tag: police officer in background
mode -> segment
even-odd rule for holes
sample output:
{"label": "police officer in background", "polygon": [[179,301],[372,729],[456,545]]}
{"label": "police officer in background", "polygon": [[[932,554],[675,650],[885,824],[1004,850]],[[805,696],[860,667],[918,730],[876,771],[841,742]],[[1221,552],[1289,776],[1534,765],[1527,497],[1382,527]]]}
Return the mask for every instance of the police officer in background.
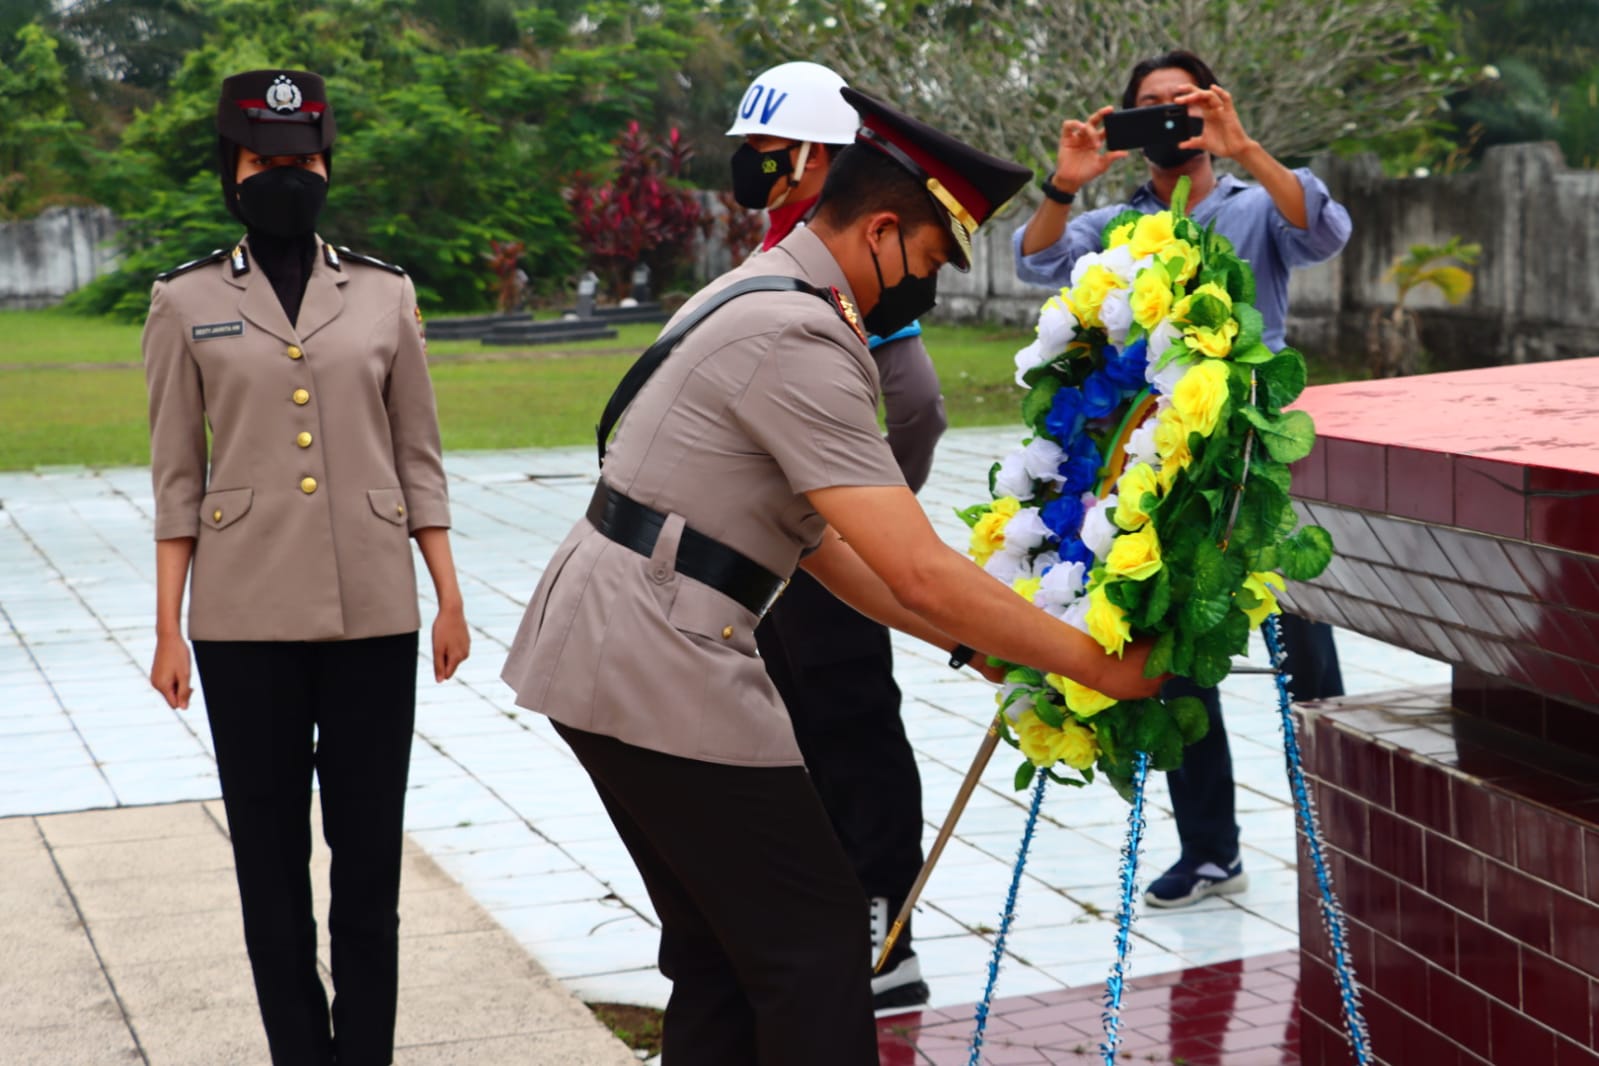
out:
{"label": "police officer in background", "polygon": [[[900,715],[901,693],[894,679],[889,630],[841,601],[800,570],[755,633],[768,672],[789,711],[804,762],[868,899],[871,955],[874,960],[921,867],[923,821],[919,770]],[[815,210],[830,163],[855,137],[859,116],[840,94],[845,80],[825,65],[793,61],[761,73],[746,90],[728,134],[745,138],[731,159],[735,198],[746,208],[766,208],[771,222],[761,250],[776,246]],[[878,371],[889,446],[911,492],[918,492],[929,475],[937,442],[947,425],[937,373],[923,344],[919,323],[913,322],[886,338],[870,333],[867,342]],[[879,1009],[926,1003],[929,992],[912,947],[909,922],[881,971],[873,979],[874,1001]]]}
{"label": "police officer in background", "polygon": [[[320,77],[300,70],[258,70],[225,79],[217,112],[221,186],[226,207],[248,230],[237,246],[172,270],[155,282],[142,344],[148,384],[157,553],[157,645],[150,681],[174,708],[189,705],[191,666],[178,615],[188,583],[189,629],[213,736],[259,1006],[274,1066],[380,1066],[391,1062],[396,1011],[398,906],[404,797],[414,716],[419,617],[411,542],[414,537],[432,576],[439,610],[432,632],[433,675],[442,682],[468,656],[469,639],[448,540],[449,511],[435,410],[413,284],[399,268],[328,246],[314,231],[327,191],[336,124]],[[332,855],[329,925],[334,995],[331,1010],[319,976],[309,874],[312,772],[320,785],[323,831]]]}
{"label": "police officer in background", "polygon": [[985,155],[859,92],[843,90],[864,121],[856,142],[833,161],[812,223],[695,294],[625,379],[600,420],[603,475],[588,509],[546,566],[502,672],[520,706],[546,714],[587,771],[642,875],[661,924],[660,967],[674,983],[663,1026],[663,1058],[673,1066],[876,1066],[869,959],[860,935],[864,895],[802,762],[792,723],[757,654],[753,630],[798,564],[861,612],[955,653],[966,645],[1072,677],[1119,698],[1145,697],[1160,684],[1143,676],[1148,646],[1132,644],[1122,658],[1108,657],[1092,639],[1032,606],[940,540],[909,488],[876,419],[880,383],[865,331],[888,336],[933,307],[939,266],[969,267],[971,233],[1030,178],[1028,169]]}

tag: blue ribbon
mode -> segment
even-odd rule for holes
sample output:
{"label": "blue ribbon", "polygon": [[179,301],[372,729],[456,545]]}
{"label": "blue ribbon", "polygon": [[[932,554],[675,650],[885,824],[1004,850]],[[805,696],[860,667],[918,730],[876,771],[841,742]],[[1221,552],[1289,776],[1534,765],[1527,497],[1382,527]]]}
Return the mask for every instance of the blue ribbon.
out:
{"label": "blue ribbon", "polygon": [[976,1008],[975,1025],[970,1045],[969,1066],[980,1066],[981,1051],[1007,937],[1015,915],[1015,909],[1021,881],[1048,780],[1047,773],[1038,772],[1030,807],[989,964],[986,984],[983,996]]}
{"label": "blue ribbon", "polygon": [[1126,983],[1126,963],[1131,945],[1130,936],[1136,902],[1136,882],[1138,862],[1145,829],[1145,793],[1149,764],[1148,752],[1135,752],[1132,782],[1133,794],[1128,819],[1128,837],[1122,853],[1120,890],[1115,941],[1116,957],[1107,980],[1102,1023],[1106,1038],[1100,1048],[1105,1066],[1114,1066],[1119,1048],[1122,1004]]}
{"label": "blue ribbon", "polygon": [[1320,895],[1319,909],[1332,951],[1346,1035],[1358,1066],[1369,1066],[1371,1059],[1369,1032],[1360,1007],[1360,997],[1350,953],[1344,912],[1331,883],[1316,811],[1306,783],[1301,752],[1291,711],[1291,702],[1278,616],[1272,615],[1264,623],[1263,633],[1275,673],[1288,776],[1301,829],[1305,837]]}

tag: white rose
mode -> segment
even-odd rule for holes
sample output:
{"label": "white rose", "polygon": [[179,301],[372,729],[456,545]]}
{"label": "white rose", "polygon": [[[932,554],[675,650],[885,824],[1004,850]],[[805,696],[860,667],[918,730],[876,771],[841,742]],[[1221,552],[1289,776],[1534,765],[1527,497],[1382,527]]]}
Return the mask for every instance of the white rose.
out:
{"label": "white rose", "polygon": [[1006,550],[995,552],[984,565],[984,571],[1008,587],[1012,586],[1017,578],[1026,576],[1025,571],[1027,560],[1026,554],[1017,551],[1010,550],[1010,546],[1007,526]]}
{"label": "white rose", "polygon": [[1103,300],[1100,309],[1100,317],[1106,328],[1107,335],[1111,343],[1119,347],[1123,344],[1132,323],[1132,312],[1130,304],[1131,290],[1126,288],[1111,290]]}
{"label": "white rose", "polygon": [[1086,621],[1086,616],[1090,603],[1087,596],[1078,599],[1065,609],[1059,617],[1062,621],[1084,633],[1091,636]]}
{"label": "white rose", "polygon": [[1030,441],[1020,454],[1024,468],[1028,476],[1036,481],[1046,481],[1057,486],[1064,481],[1058,469],[1065,458],[1065,452],[1058,444],[1046,437],[1039,436]]}
{"label": "white rose", "polygon": [[1124,284],[1130,287],[1136,275],[1136,269],[1130,246],[1125,244],[1101,254],[1100,264],[1120,278]]}
{"label": "white rose", "polygon": [[[1149,336],[1147,351],[1148,364],[1152,367],[1163,356],[1172,343],[1182,335],[1182,329],[1168,318],[1161,321],[1151,332]],[[1146,380],[1149,380],[1148,373],[1146,370]]]}
{"label": "white rose", "polygon": [[[1037,365],[1045,362],[1064,351],[1073,337],[1077,322],[1075,317],[1067,306],[1063,297],[1057,296],[1047,301],[1040,311],[1035,345],[1041,350]],[[1018,355],[1018,366],[1020,366],[1020,355]]]}
{"label": "white rose", "polygon": [[1161,466],[1154,440],[1158,411],[1160,403],[1170,403],[1169,396],[1163,395],[1157,402],[1157,411],[1151,413],[1139,427],[1129,434],[1126,446],[1126,469],[1141,463],[1146,463],[1157,470]]}
{"label": "white rose", "polygon": [[1104,253],[1096,253],[1083,254],[1074,262],[1067,288],[1074,288],[1078,286],[1090,268],[1097,265],[1103,265]]}
{"label": "white rose", "polygon": [[1005,525],[1005,551],[1026,554],[1042,546],[1047,539],[1052,538],[1053,533],[1043,521],[1039,508],[1024,507]]}
{"label": "white rose", "polygon": [[1013,724],[1017,722],[1022,714],[1033,709],[1034,701],[1030,691],[1023,692],[1007,705],[1006,701],[1010,699],[1013,693],[1018,693],[1024,686],[1006,684],[1001,687],[996,696],[996,703],[1005,709],[1006,715]]}
{"label": "white rose", "polygon": [[[1107,558],[1113,540],[1119,531],[1112,519],[1118,500],[1114,493],[1094,505],[1085,515],[1081,535],[1084,543],[1099,560]],[[1007,542],[1009,537],[1009,529],[1007,525]]]}
{"label": "white rose", "polygon": [[1014,360],[1017,371],[1015,379],[1017,387],[1028,388],[1024,376],[1027,372],[1039,366],[1045,365],[1053,358],[1052,351],[1057,352],[1064,349],[1064,341],[1058,349],[1047,349],[1041,337],[1016,353]]}
{"label": "white rose", "polygon": [[1035,493],[1034,478],[1029,471],[1025,451],[1018,450],[1004,457],[1000,462],[999,468],[995,474],[995,492],[999,497],[1012,496],[1021,501],[1031,500]]}
{"label": "white rose", "polygon": [[1058,610],[1069,606],[1081,596],[1086,585],[1087,569],[1081,561],[1057,562],[1043,574],[1040,586],[1035,596],[1034,603],[1048,610],[1053,609]]}

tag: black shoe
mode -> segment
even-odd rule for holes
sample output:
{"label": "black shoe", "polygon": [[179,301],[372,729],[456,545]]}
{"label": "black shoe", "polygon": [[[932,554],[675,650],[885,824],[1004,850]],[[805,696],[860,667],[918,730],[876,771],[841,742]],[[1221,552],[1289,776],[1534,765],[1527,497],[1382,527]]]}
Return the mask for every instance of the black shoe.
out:
{"label": "black shoe", "polygon": [[1211,895],[1236,894],[1248,888],[1248,878],[1240,858],[1225,866],[1210,862],[1196,864],[1181,860],[1153,882],[1145,895],[1145,902],[1157,908],[1177,908],[1189,906]]}
{"label": "black shoe", "polygon": [[[897,939],[881,971],[872,977],[874,1010],[914,1007],[926,1004],[930,997],[930,990],[921,975],[919,960],[911,946],[911,927],[908,919],[906,925]],[[891,917],[888,898],[874,897],[870,900],[871,960],[874,965],[886,939]]]}

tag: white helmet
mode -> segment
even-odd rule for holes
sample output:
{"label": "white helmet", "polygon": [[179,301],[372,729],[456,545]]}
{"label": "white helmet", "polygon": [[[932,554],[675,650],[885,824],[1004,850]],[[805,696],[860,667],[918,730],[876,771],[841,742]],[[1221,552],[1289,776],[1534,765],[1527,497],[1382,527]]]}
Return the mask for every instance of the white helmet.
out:
{"label": "white helmet", "polygon": [[838,145],[853,144],[859,125],[858,114],[839,94],[846,84],[842,77],[827,67],[811,62],[800,61],[781,64],[758,75],[749,85],[740,102],[732,125],[727,132],[728,136],[772,135],[804,142]]}

